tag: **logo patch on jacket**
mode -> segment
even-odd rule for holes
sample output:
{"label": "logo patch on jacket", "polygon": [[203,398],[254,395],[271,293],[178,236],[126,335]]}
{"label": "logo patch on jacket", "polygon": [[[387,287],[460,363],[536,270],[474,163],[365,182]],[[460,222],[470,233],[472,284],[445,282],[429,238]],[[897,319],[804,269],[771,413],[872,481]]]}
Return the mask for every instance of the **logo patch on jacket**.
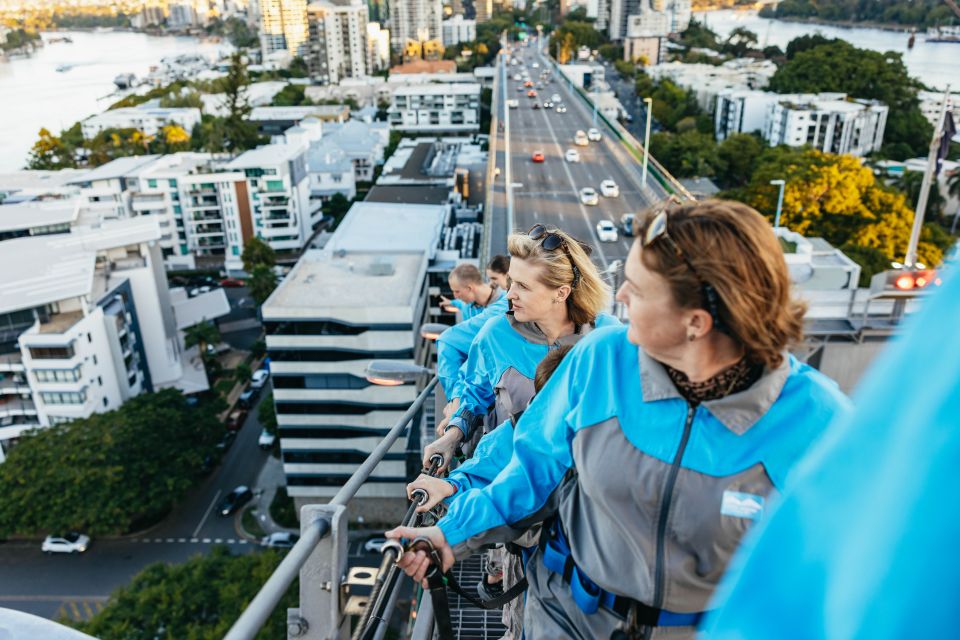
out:
{"label": "logo patch on jacket", "polygon": [[721,510],[721,514],[729,516],[757,520],[762,516],[764,505],[764,497],[752,494],[732,491],[727,490],[723,492]]}

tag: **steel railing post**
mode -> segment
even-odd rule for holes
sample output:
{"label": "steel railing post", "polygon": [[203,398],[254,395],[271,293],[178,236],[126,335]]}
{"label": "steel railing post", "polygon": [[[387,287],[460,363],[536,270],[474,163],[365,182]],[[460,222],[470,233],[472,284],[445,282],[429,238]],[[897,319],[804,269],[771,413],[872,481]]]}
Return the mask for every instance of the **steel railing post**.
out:
{"label": "steel railing post", "polygon": [[301,509],[301,523],[308,523],[320,518],[328,518],[331,524],[329,534],[320,540],[300,570],[299,595],[300,605],[298,615],[307,624],[301,635],[288,634],[289,640],[324,640],[349,638],[349,618],[343,615],[341,608],[341,584],[347,571],[348,537],[346,507],[341,505],[322,505],[308,504]]}

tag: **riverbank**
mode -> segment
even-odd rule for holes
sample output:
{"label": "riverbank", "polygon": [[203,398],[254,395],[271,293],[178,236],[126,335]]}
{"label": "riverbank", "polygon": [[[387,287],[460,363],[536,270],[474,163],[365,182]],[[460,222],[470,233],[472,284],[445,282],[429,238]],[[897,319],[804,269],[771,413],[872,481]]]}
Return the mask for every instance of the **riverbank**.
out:
{"label": "riverbank", "polygon": [[769,14],[762,10],[757,15],[761,18],[775,20],[782,22],[833,27],[844,29],[874,29],[902,33],[908,33],[913,30],[920,32],[925,32],[926,28],[909,25],[868,21],[855,21],[851,20],[837,21],[832,21],[814,17],[787,16],[783,17]]}

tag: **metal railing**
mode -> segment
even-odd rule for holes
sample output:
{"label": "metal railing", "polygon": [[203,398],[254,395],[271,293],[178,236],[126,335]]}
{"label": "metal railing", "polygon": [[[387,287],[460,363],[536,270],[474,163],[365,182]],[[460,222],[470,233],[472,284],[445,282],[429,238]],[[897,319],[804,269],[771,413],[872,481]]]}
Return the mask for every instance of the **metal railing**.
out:
{"label": "metal railing", "polygon": [[[307,522],[302,523],[301,538],[293,547],[225,636],[225,640],[251,640],[256,636],[318,545],[338,524],[330,513],[340,514],[417,414],[439,380],[434,376],[427,384],[404,414],[331,500],[319,509],[305,509],[304,513],[326,512]],[[323,631],[323,637],[337,637],[338,633],[333,628]],[[321,587],[339,598],[332,585],[324,583]]]}

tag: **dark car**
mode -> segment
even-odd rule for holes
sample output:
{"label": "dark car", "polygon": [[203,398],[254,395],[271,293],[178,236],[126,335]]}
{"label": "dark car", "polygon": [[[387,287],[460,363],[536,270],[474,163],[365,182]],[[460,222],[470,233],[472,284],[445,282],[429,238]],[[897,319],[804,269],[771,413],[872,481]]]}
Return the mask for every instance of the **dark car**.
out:
{"label": "dark car", "polygon": [[227,495],[221,502],[218,508],[218,513],[223,517],[229,516],[238,511],[239,509],[253,498],[253,492],[247,487],[243,485],[237,487]]}
{"label": "dark car", "polygon": [[241,429],[247,416],[247,411],[242,409],[236,409],[229,414],[226,424],[226,428],[231,431],[237,431]]}

